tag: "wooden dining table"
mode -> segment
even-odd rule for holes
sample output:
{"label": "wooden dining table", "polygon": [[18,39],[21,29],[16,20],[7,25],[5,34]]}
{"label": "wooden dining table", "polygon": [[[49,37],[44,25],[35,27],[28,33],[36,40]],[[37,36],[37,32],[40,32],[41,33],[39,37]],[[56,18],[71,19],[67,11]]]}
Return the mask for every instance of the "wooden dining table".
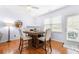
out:
{"label": "wooden dining table", "polygon": [[39,44],[40,40],[38,40],[39,36],[40,35],[44,33],[43,31],[35,31],[25,30],[27,31],[22,31],[27,34],[29,34],[27,35],[32,37],[31,41],[30,39],[28,43],[30,47],[39,48]]}

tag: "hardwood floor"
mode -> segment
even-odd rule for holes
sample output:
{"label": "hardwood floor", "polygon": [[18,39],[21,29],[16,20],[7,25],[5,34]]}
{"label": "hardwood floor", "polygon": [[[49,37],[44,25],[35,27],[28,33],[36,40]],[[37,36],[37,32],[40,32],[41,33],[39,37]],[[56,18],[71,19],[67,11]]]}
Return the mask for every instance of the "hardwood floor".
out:
{"label": "hardwood floor", "polygon": [[[19,54],[18,48],[19,44],[19,40],[14,40],[10,42],[1,43],[0,46],[0,54]],[[67,53],[67,49],[63,47],[62,48],[63,44],[63,43],[55,41],[52,41],[52,54],[66,54]],[[44,54],[45,52],[43,49],[39,48],[38,49],[32,48],[24,48],[23,50],[23,54]]]}

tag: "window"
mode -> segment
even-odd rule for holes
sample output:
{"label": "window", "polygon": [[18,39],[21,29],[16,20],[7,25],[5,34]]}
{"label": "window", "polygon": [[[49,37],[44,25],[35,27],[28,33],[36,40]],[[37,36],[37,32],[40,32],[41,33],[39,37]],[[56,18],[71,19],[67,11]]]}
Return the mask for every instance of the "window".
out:
{"label": "window", "polygon": [[51,28],[50,23],[51,25],[50,20],[51,19],[45,19],[44,22],[44,30],[49,29],[50,28],[51,30]]}
{"label": "window", "polygon": [[44,28],[45,30],[49,28],[52,29],[53,32],[61,32],[62,30],[62,19],[61,18],[63,17],[59,16],[57,16],[47,19],[44,20]]}
{"label": "window", "polygon": [[53,32],[62,32],[62,17],[61,16],[58,16],[54,17],[51,19],[52,29]]}
{"label": "window", "polygon": [[67,21],[67,35],[66,33],[67,37],[67,40],[79,42],[79,15],[74,15],[72,16],[68,16]]}

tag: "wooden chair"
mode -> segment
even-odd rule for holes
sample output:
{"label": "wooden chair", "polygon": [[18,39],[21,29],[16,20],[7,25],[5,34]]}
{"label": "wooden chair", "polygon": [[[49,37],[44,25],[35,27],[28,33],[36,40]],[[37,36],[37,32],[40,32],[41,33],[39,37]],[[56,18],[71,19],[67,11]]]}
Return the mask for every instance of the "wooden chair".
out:
{"label": "wooden chair", "polygon": [[[29,36],[28,37],[25,33],[24,34],[22,30],[19,30],[20,34],[20,41],[19,48],[20,54],[21,54],[25,44],[26,44],[27,45],[29,40],[33,39]],[[26,42],[27,43],[25,43],[25,42]]]}
{"label": "wooden chair", "polygon": [[[43,42],[41,46],[42,46],[45,51],[46,55],[50,49],[50,53],[52,53],[51,40],[51,30],[49,29],[47,29],[45,33],[45,36],[43,37],[38,38],[39,40]],[[41,44],[40,42],[39,46]],[[48,48],[48,50],[46,49]],[[48,44],[48,47],[47,46]]]}

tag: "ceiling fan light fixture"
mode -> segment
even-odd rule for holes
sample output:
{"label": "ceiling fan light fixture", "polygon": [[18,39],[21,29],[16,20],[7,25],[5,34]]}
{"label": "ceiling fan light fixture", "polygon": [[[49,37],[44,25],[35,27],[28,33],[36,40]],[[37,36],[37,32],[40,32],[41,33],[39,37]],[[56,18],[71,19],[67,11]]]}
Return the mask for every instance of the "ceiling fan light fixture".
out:
{"label": "ceiling fan light fixture", "polygon": [[35,9],[40,9],[37,7],[32,5],[19,5],[24,7],[25,6],[26,8]]}

